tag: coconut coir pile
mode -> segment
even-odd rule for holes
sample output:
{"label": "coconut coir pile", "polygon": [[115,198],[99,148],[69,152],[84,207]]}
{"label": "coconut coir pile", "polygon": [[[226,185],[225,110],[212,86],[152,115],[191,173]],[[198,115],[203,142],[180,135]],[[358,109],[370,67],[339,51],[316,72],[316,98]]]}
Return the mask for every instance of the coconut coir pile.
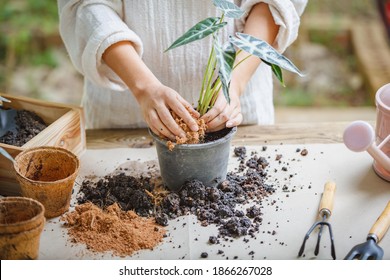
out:
{"label": "coconut coir pile", "polygon": [[112,204],[104,210],[89,202],[84,204],[76,206],[76,210],[67,214],[61,218],[69,229],[69,234],[73,239],[74,242],[78,242],[86,244],[89,249],[96,252],[112,251],[114,255],[124,256],[133,254],[136,251],[143,249],[151,249],[161,242],[166,231],[160,226],[156,225],[155,219],[142,217],[131,211],[122,211],[117,203]]}

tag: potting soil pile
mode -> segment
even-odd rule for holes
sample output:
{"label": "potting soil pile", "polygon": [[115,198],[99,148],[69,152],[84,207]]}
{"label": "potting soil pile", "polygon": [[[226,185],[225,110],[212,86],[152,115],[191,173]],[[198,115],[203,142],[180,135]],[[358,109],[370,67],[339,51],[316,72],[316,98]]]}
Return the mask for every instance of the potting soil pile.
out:
{"label": "potting soil pile", "polygon": [[16,131],[9,131],[5,133],[1,138],[0,136],[0,142],[7,144],[21,147],[46,128],[47,126],[43,120],[36,114],[32,112],[25,110],[18,110],[15,117],[15,125]]}
{"label": "potting soil pile", "polygon": [[[122,211],[134,211],[133,216],[149,218],[149,227],[142,227],[139,241],[149,242],[149,247],[133,246],[133,251],[120,251],[122,255],[126,253],[131,254],[135,250],[143,248],[151,248],[159,243],[164,234],[154,222],[161,226],[167,226],[170,220],[175,219],[181,216],[191,214],[195,215],[203,227],[213,224],[218,227],[218,236],[210,236],[209,243],[214,244],[226,239],[247,236],[254,238],[259,231],[262,223],[262,202],[264,198],[272,195],[275,191],[275,187],[268,182],[272,182],[272,171],[268,170],[268,160],[275,160],[281,162],[282,155],[278,155],[274,158],[259,156],[259,152],[253,152],[247,156],[245,147],[235,147],[234,154],[240,162],[237,169],[228,173],[226,180],[221,182],[215,187],[206,187],[200,181],[192,180],[186,182],[178,192],[171,192],[164,188],[152,172],[147,176],[136,177],[122,172],[115,172],[97,180],[85,179],[82,184],[76,201],[81,204],[75,214],[79,221],[75,222],[68,218],[69,226],[80,225],[88,226],[88,231],[81,226],[71,228],[71,233],[77,242],[85,242],[92,248],[87,242],[92,239],[107,246],[99,249],[119,251],[121,248],[114,248],[116,242],[115,238],[120,230],[115,228],[121,223],[111,223],[112,234],[102,234],[112,240],[103,242],[97,240],[95,234],[98,236],[100,226],[90,226],[91,217],[96,214],[88,214],[83,209],[90,209],[94,205],[94,212],[105,213],[97,209],[104,209],[108,206],[115,205],[115,211],[111,210],[106,213],[117,213],[120,207]],[[154,242],[144,240],[145,236],[150,236],[153,232],[155,237]],[[88,222],[80,219],[84,216],[89,218]],[[127,236],[138,233],[127,232]],[[280,184],[273,180],[272,184]],[[288,167],[282,167],[285,172]],[[275,235],[275,230],[269,233]],[[263,147],[264,152],[267,147]],[[93,218],[100,221],[101,219]]]}
{"label": "potting soil pile", "polygon": [[98,252],[112,251],[116,255],[123,256],[130,255],[134,252],[143,249],[151,249],[162,241],[165,231],[161,226],[156,225],[154,219],[142,217],[131,211],[124,211],[115,203],[109,206],[104,210],[91,203],[87,203],[76,206],[76,210],[62,217],[65,224],[69,229],[69,233],[75,242],[80,242],[86,244],[89,249]]}

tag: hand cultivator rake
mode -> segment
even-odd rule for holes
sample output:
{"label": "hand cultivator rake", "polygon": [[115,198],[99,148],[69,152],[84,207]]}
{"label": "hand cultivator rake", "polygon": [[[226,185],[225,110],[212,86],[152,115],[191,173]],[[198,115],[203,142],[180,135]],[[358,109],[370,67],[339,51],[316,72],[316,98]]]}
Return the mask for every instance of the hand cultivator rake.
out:
{"label": "hand cultivator rake", "polygon": [[333,208],[334,194],[336,187],[335,183],[331,182],[327,182],[324,187],[324,191],[320,202],[319,213],[319,217],[323,220],[315,222],[305,235],[303,242],[299,251],[298,256],[301,257],[304,251],[306,242],[309,238],[310,234],[312,233],[315,228],[319,226],[319,230],[318,234],[317,241],[314,253],[317,256],[319,252],[319,248],[320,242],[322,235],[322,231],[325,226],[328,227],[331,243],[331,255],[335,261],[336,257],[334,242],[334,239],[331,226],[327,219],[329,219],[332,213]]}

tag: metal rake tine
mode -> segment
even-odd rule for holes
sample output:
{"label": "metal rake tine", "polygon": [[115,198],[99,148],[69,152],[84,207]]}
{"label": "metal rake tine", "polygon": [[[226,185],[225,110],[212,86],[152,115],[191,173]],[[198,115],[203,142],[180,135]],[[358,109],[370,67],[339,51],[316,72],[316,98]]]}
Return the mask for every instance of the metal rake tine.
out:
{"label": "metal rake tine", "polygon": [[368,260],[370,256],[371,257],[373,256],[369,253],[366,252],[362,255],[361,256],[359,259],[362,260]]}
{"label": "metal rake tine", "polygon": [[319,223],[321,225],[319,231],[318,235],[317,242],[314,253],[316,257],[318,255],[319,251],[320,239],[321,241],[323,227],[327,218],[327,215],[323,215],[322,220],[322,221],[323,222]]}
{"label": "metal rake tine", "polygon": [[306,241],[309,237],[310,236],[306,235],[305,236],[304,240],[300,248],[298,255],[300,258],[303,254],[304,250]]}
{"label": "metal rake tine", "polygon": [[323,226],[323,224],[321,224],[318,235],[317,242],[314,253],[316,257],[318,255],[319,251],[319,247],[322,234]]}
{"label": "metal rake tine", "polygon": [[319,248],[320,240],[321,239],[323,226],[327,226],[329,231],[330,238],[331,244],[331,255],[334,260],[336,259],[335,247],[334,243],[334,239],[333,234],[330,223],[324,221],[317,223],[321,225],[320,231],[318,237],[317,244],[315,250],[315,255],[317,256],[319,252]]}
{"label": "metal rake tine", "polygon": [[331,256],[332,256],[335,261],[336,259],[336,255],[334,242],[334,238],[331,226],[329,223],[327,223],[329,231],[331,243]]}
{"label": "metal rake tine", "polygon": [[356,256],[360,255],[358,253],[354,251],[350,251],[346,256],[344,259],[345,260],[353,260],[357,257]]}
{"label": "metal rake tine", "polygon": [[299,257],[302,256],[302,255],[304,251],[306,241],[308,240],[311,233],[314,229],[319,223],[320,222],[315,222],[317,223],[314,223],[305,235],[304,240],[299,251],[298,255]]}

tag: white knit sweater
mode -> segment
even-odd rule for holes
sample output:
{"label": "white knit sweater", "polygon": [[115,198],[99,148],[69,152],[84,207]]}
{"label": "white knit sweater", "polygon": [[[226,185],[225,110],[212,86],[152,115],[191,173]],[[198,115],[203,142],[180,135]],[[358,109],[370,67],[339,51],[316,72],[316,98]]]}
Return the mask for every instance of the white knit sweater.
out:
{"label": "white knit sweater", "polygon": [[[206,39],[195,42],[164,53],[165,49],[175,40],[196,23],[207,17],[220,15],[210,0],[63,0],[59,0],[60,33],[74,65],[85,77],[85,91],[82,103],[85,113],[87,128],[133,128],[146,126],[136,100],[125,84],[121,80],[102,60],[102,55],[109,46],[117,42],[126,40],[132,41],[142,59],[160,81],[180,93],[189,103],[196,104],[200,89],[203,74],[212,41]],[[263,62],[254,74],[241,98],[241,104],[243,116],[243,124],[270,124],[274,122],[272,74],[270,68]],[[268,3],[275,21],[280,27],[275,44],[278,50],[282,52],[296,39],[300,22],[300,17],[308,0],[237,0],[234,2],[248,13],[252,6],[260,2]],[[245,22],[244,18],[236,21],[229,21],[224,36],[243,29]]]}

